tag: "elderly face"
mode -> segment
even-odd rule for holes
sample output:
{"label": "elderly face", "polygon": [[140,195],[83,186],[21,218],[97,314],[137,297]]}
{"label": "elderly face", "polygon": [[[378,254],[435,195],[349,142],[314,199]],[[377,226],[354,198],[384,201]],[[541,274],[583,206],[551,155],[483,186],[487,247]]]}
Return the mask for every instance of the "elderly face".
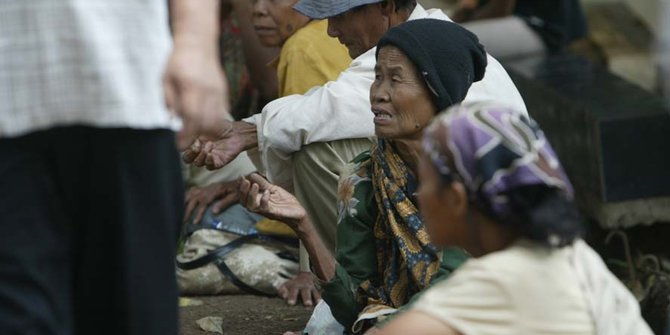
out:
{"label": "elderly face", "polygon": [[374,47],[389,27],[388,21],[388,17],[384,16],[378,2],[373,4],[366,5],[355,8],[336,16],[328,18],[328,35],[338,39],[340,43],[346,46],[352,59],[357,57]]}
{"label": "elderly face", "polygon": [[252,19],[255,30],[263,46],[274,47],[282,46],[289,37],[294,34],[296,30],[308,23],[309,19],[291,8],[298,0],[253,0],[253,14]]}
{"label": "elderly face", "polygon": [[375,133],[379,138],[396,139],[406,139],[417,140],[421,138],[423,129],[430,121],[437,111],[429,90],[418,70],[411,61],[401,50],[394,46],[389,45],[380,49],[375,70],[375,79],[370,90],[371,109],[374,115]]}

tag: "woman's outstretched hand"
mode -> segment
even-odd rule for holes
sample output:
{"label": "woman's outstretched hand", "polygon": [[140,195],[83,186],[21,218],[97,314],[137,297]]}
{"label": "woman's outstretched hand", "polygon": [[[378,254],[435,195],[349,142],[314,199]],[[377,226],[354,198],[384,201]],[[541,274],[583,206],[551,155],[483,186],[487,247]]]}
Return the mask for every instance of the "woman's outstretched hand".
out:
{"label": "woman's outstretched hand", "polygon": [[305,209],[292,194],[280,187],[272,184],[256,172],[246,177],[241,177],[239,186],[240,198],[240,203],[249,210],[269,218],[284,222],[297,232],[300,227],[300,223],[304,221],[307,216]]}

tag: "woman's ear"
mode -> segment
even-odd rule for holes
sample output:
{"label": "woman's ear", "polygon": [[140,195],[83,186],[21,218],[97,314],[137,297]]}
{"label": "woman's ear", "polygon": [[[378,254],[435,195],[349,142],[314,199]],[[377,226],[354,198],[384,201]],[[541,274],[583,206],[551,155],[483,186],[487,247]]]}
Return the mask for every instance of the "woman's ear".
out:
{"label": "woman's ear", "polygon": [[459,219],[464,219],[467,213],[469,204],[468,201],[467,191],[466,190],[464,184],[458,181],[452,181],[447,187],[444,193],[449,195],[444,197],[443,203],[447,203],[455,218]]}

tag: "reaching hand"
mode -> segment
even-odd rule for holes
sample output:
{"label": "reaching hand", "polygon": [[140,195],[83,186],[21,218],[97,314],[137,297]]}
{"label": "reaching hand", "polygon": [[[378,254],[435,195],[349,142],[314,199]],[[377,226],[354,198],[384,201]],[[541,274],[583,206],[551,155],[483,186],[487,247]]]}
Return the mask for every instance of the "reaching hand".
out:
{"label": "reaching hand", "polygon": [[240,193],[240,203],[251,211],[273,219],[287,223],[291,228],[297,231],[299,230],[299,225],[307,216],[306,212],[297,199],[292,194],[280,187],[270,183],[264,178],[258,174],[254,173],[245,178],[241,176],[239,189]]}
{"label": "reaching hand", "polygon": [[225,116],[229,113],[228,88],[223,71],[215,53],[194,42],[175,39],[175,43],[163,79],[163,85],[166,103],[167,107],[181,117],[183,122],[183,128],[178,137],[179,148],[183,148],[192,142],[199,135],[211,136],[215,135],[221,123],[225,121]]}
{"label": "reaching hand", "polygon": [[302,301],[304,306],[309,307],[315,306],[321,298],[320,294],[314,285],[314,281],[312,273],[308,272],[300,272],[296,277],[287,281],[281,286],[280,286],[278,291],[280,296],[290,305],[295,305],[299,296]]}
{"label": "reaching hand", "polygon": [[194,213],[193,223],[196,224],[201,221],[207,208],[211,205],[213,214],[217,214],[231,205],[239,201],[239,195],[237,191],[238,185],[237,181],[225,182],[215,183],[202,187],[192,187],[186,194],[186,207],[184,221],[188,220]]}
{"label": "reaching hand", "polygon": [[217,135],[212,138],[201,137],[193,142],[190,147],[185,150],[182,155],[183,161],[200,167],[205,166],[210,170],[219,169],[226,165],[236,158],[244,149],[243,139],[239,133],[235,131],[233,122],[225,121],[218,132]]}

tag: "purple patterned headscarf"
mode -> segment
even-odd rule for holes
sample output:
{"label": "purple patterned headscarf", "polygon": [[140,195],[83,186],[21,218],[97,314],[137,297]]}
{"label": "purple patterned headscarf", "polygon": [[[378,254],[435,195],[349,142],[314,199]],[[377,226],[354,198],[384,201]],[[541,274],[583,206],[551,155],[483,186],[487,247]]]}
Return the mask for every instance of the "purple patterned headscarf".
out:
{"label": "purple patterned headscarf", "polygon": [[554,151],[535,122],[522,114],[503,107],[486,107],[470,108],[463,106],[454,106],[436,117],[430,126],[425,130],[423,144],[424,151],[431,160],[436,169],[443,177],[452,178],[456,175],[465,185],[472,200],[487,204],[492,214],[501,217],[507,216],[511,209],[506,193],[519,187],[543,184],[563,191],[566,196],[572,199],[573,189],[560,164]]}

